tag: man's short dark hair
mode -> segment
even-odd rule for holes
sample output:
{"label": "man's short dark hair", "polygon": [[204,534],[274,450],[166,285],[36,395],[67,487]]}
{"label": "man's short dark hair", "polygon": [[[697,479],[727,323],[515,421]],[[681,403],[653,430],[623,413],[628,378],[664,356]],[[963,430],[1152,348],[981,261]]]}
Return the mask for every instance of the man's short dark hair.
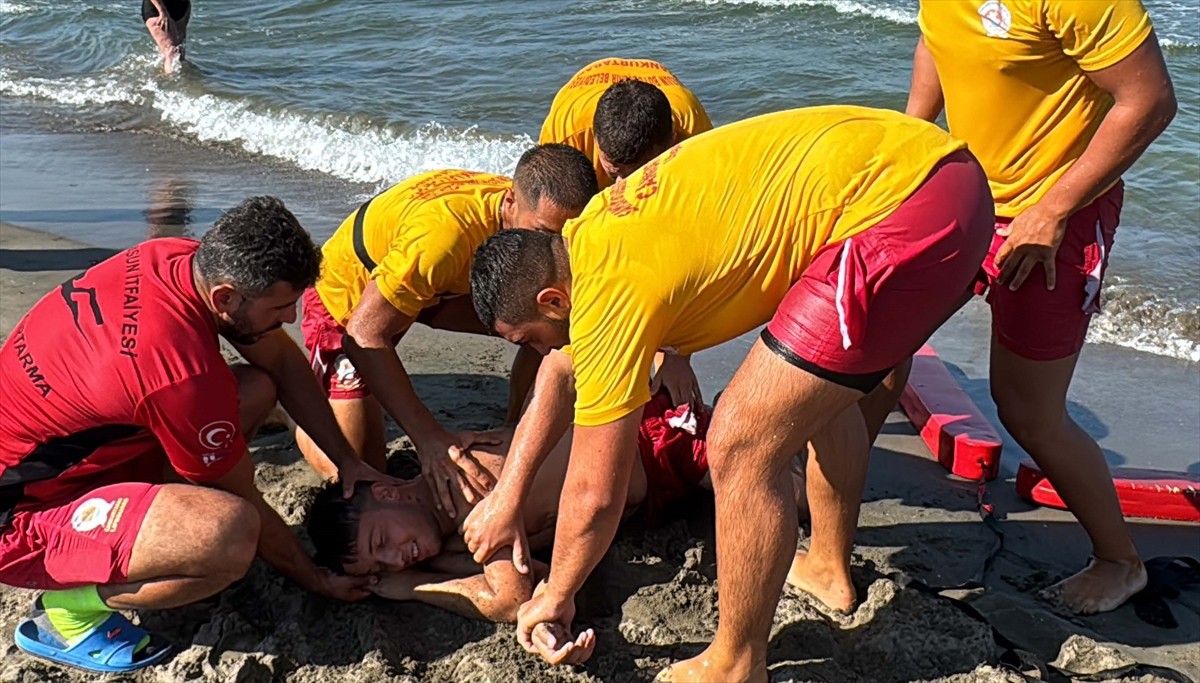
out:
{"label": "man's short dark hair", "polygon": [[341,572],[346,563],[354,561],[357,556],[357,541],[362,512],[371,497],[371,482],[361,481],[356,483],[353,497],[349,499],[344,498],[342,485],[338,483],[327,485],[316,497],[308,513],[307,532],[314,545],[315,553],[314,561],[319,565]]}
{"label": "man's short dark hair", "polygon": [[311,237],[279,199],[271,196],[259,196],[246,199],[237,206],[223,213],[201,240],[195,258],[195,264],[202,279],[209,285],[230,284],[244,296],[251,298],[261,295],[278,282],[287,282],[296,292],[312,286],[320,274],[321,252],[314,244]]}
{"label": "man's short dark hair", "polygon": [[494,331],[497,319],[513,325],[533,320],[536,310],[536,297],[538,292],[556,282],[560,276],[554,245],[563,241],[561,236],[547,231],[519,229],[508,229],[500,231],[485,241],[475,252],[470,281],[472,301],[480,321],[490,330]]}
{"label": "man's short dark hair", "polygon": [[629,78],[611,85],[599,99],[593,121],[594,135],[598,146],[613,164],[643,164],[669,147],[673,140],[673,121],[670,103],[663,92],[656,86]]}
{"label": "man's short dark hair", "polygon": [[599,190],[595,170],[590,160],[580,151],[564,144],[550,143],[535,146],[524,153],[518,162],[514,172],[514,186],[535,207],[545,196],[556,206],[569,211],[580,212]]}

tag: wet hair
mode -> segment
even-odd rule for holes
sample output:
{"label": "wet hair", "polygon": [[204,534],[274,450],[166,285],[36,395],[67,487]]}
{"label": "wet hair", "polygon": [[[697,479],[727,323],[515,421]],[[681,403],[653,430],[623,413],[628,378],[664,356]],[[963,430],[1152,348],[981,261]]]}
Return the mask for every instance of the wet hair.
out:
{"label": "wet hair", "polygon": [[515,168],[513,182],[515,191],[519,191],[532,205],[537,206],[543,197],[547,198],[556,206],[568,211],[581,212],[593,196],[599,191],[595,169],[587,156],[578,150],[563,144],[551,143],[538,145],[526,151],[520,158]]}
{"label": "wet hair", "polygon": [[673,139],[673,120],[670,104],[663,92],[655,86],[638,80],[628,79],[612,84],[599,99],[593,121],[594,135],[598,146],[613,164],[641,164],[670,147]]}
{"label": "wet hair", "polygon": [[480,321],[493,332],[498,319],[510,324],[528,322],[534,318],[536,311],[536,299],[538,292],[559,280],[561,275],[554,244],[562,245],[562,235],[540,230],[510,229],[500,231],[485,241],[475,252],[470,281],[472,301]]}
{"label": "wet hair", "polygon": [[344,498],[342,485],[338,483],[329,484],[318,493],[309,511],[306,525],[308,534],[315,548],[314,560],[317,564],[341,572],[346,564],[355,560],[357,556],[357,542],[362,513],[372,495],[370,491],[371,482],[361,481],[356,483],[353,496],[348,499]]}
{"label": "wet hair", "polygon": [[209,285],[229,284],[245,297],[253,298],[261,295],[277,283],[285,282],[298,292],[314,284],[320,273],[321,253],[310,236],[279,198],[268,196],[250,197],[222,214],[201,240],[195,258],[195,264],[201,278]]}

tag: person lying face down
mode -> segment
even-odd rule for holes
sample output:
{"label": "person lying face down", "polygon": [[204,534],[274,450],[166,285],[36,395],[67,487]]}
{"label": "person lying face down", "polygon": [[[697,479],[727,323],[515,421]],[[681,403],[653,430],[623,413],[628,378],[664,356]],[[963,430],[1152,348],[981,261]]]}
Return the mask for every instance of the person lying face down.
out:
{"label": "person lying face down", "polygon": [[[344,499],[340,485],[331,485],[318,495],[309,513],[308,531],[316,549],[316,562],[346,574],[379,576],[373,592],[389,599],[421,601],[472,618],[515,623],[518,607],[532,596],[535,577],[517,572],[511,560],[511,547],[501,550],[480,566],[465,549],[459,524],[473,508],[454,486],[456,516],[452,518],[434,505],[432,492],[423,477],[401,484],[360,482],[351,498]],[[638,451],[625,509],[626,517],[642,507],[650,513],[700,487],[708,488],[705,435],[711,412],[706,406],[694,412],[686,406],[674,407],[664,390],[644,407],[638,438]],[[524,508],[524,523],[532,546],[547,546],[552,537],[569,456],[572,433],[569,429],[538,471]],[[500,444],[474,447],[470,453],[481,466],[499,477],[512,439],[512,429],[493,431]],[[583,633],[571,648],[549,646],[548,650],[565,650],[557,661],[582,661],[590,654],[592,634]],[[545,566],[533,568],[544,576]]]}

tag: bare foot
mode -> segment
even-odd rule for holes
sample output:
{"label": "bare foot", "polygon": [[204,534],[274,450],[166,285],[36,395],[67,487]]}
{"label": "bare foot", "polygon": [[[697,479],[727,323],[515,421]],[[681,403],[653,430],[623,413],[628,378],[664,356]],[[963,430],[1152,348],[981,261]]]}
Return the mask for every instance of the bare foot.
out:
{"label": "bare foot", "polygon": [[1139,558],[1116,561],[1092,558],[1087,567],[1076,574],[1045,589],[1040,594],[1044,599],[1061,604],[1079,614],[1092,614],[1114,610],[1146,586],[1148,578],[1144,565]]}
{"label": "bare foot", "polygon": [[843,615],[851,613],[855,608],[857,601],[855,590],[850,578],[847,567],[845,572],[840,572],[833,568],[817,567],[805,551],[797,550],[787,577],[787,583],[794,588],[812,597],[834,612]]}
{"label": "bare foot", "polygon": [[655,683],[697,683],[764,682],[768,680],[765,662],[757,667],[750,665],[730,665],[717,662],[721,658],[714,654],[710,654],[711,646],[695,658],[674,663],[660,672],[654,679]]}

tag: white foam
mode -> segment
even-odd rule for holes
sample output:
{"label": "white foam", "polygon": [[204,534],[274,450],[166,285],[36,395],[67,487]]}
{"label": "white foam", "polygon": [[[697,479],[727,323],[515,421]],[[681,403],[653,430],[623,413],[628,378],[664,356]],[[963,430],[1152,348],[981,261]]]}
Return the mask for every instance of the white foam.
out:
{"label": "white foam", "polygon": [[62,79],[58,80],[35,77],[20,77],[7,68],[0,68],[0,93],[23,97],[34,97],[72,105],[86,105],[119,103],[140,104],[145,103],[145,98],[137,90],[111,79],[95,78]]}
{"label": "white foam", "polygon": [[1149,294],[1142,288],[1116,282],[1105,287],[1103,294],[1103,312],[1092,319],[1087,338],[1089,342],[1110,343],[1150,353],[1172,357],[1192,362],[1200,362],[1200,307],[1171,301],[1163,297]]}
{"label": "white foam", "polygon": [[24,76],[0,67],[0,93],[80,106],[123,104],[153,107],[168,124],[198,140],[236,144],[246,151],[288,161],[304,169],[324,172],[347,180],[374,183],[393,183],[421,172],[438,168],[463,168],[503,174],[510,173],[521,153],[534,143],[528,136],[502,136],[482,134],[475,128],[457,131],[433,122],[407,132],[388,126],[374,126],[342,116],[321,117],[284,110],[253,110],[250,105],[209,94],[194,95],[173,89],[171,82],[148,79],[139,85],[130,80],[128,73],[155,69],[156,60],[139,59],[137,65],[123,65],[120,73],[102,77],[52,79]]}
{"label": "white foam", "polygon": [[1200,42],[1196,42],[1195,40],[1185,38],[1181,39],[1176,39],[1169,37],[1160,37],[1159,40],[1160,46],[1164,48],[1179,48],[1179,49],[1200,47]]}
{"label": "white foam", "polygon": [[831,9],[841,14],[879,19],[902,25],[916,25],[918,12],[897,7],[881,6],[853,0],[683,0],[687,2],[698,2],[708,5],[747,5],[767,8],[808,7],[817,7]]}
{"label": "white foam", "polygon": [[34,11],[36,8],[28,5],[0,0],[0,14],[21,14]]}
{"label": "white foam", "polygon": [[526,136],[487,136],[473,128],[459,132],[431,122],[412,132],[401,133],[387,127],[373,128],[342,117],[316,117],[284,111],[255,111],[243,103],[226,100],[213,95],[192,96],[152,86],[155,107],[166,121],[200,140],[235,143],[250,152],[287,160],[304,169],[319,171],[349,180],[374,183],[395,182],[421,172],[438,168],[464,168],[504,174],[510,173],[518,158],[534,142]]}

